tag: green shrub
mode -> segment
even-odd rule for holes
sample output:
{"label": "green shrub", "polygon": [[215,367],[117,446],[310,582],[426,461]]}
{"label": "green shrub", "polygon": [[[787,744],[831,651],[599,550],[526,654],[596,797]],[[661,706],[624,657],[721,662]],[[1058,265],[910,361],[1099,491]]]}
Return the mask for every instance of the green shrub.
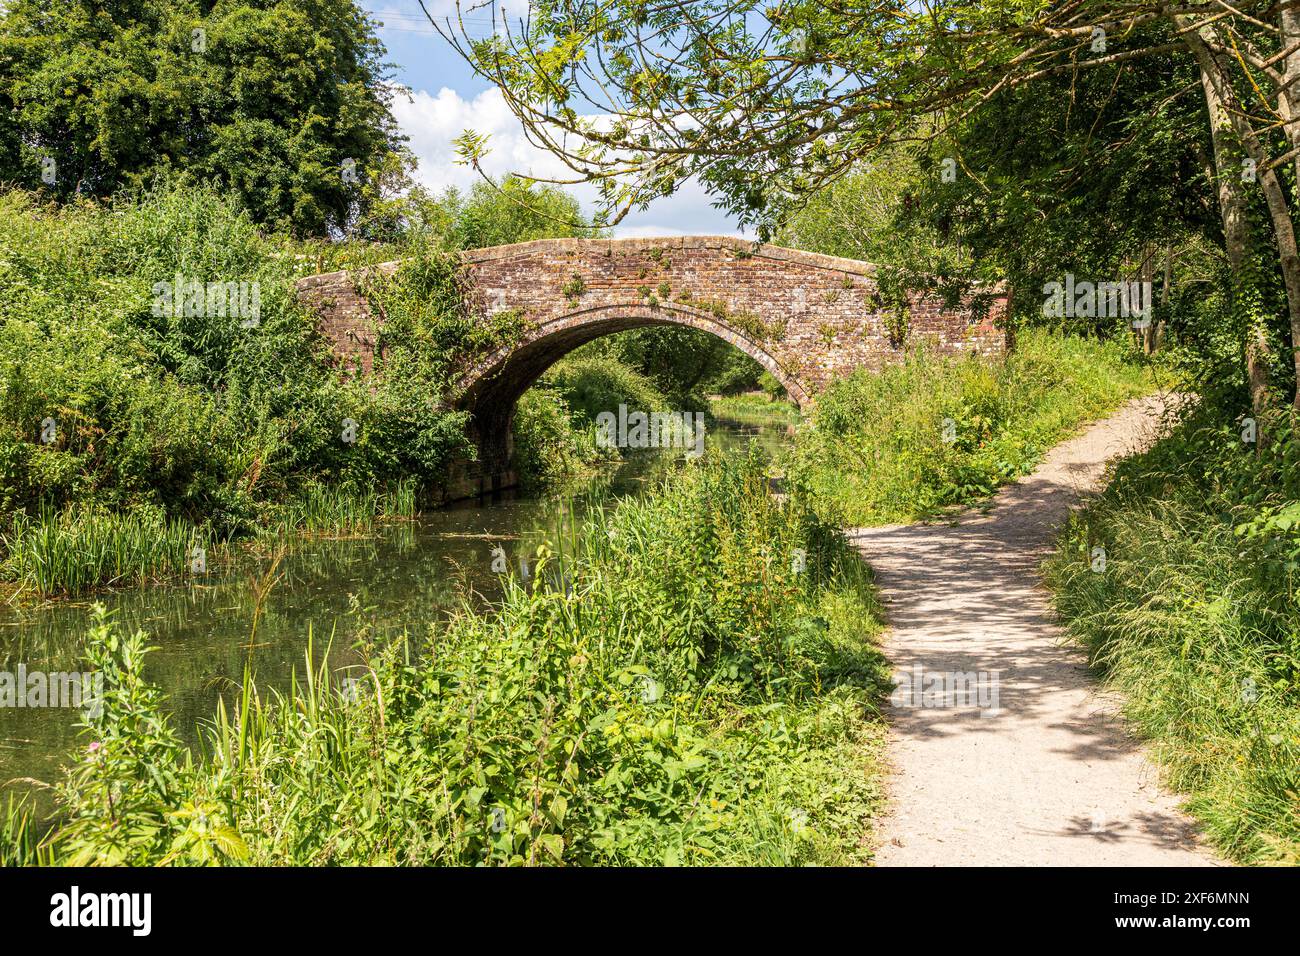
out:
{"label": "green shrub", "polygon": [[574,415],[564,399],[547,386],[537,386],[525,393],[517,404],[513,422],[514,462],[526,490],[534,490],[555,485],[588,473],[596,464],[617,459],[618,451],[598,447],[594,425],[586,423],[578,424],[579,416]]}
{"label": "green shrub", "polygon": [[667,399],[649,379],[612,355],[575,354],[560,360],[543,377],[544,383],[556,392],[573,411],[579,424],[593,424],[601,412],[617,413],[620,403],[632,410],[649,412],[667,410]]}

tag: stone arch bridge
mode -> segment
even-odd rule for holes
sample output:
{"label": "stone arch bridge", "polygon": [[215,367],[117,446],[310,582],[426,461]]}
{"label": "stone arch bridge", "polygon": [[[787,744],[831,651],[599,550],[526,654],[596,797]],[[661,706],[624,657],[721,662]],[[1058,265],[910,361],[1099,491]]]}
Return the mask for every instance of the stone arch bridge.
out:
{"label": "stone arch bridge", "polygon": [[[998,320],[1005,309],[1005,297],[997,297],[978,321],[966,305],[948,310],[936,297],[913,295],[902,310],[884,303],[869,263],[721,237],[678,237],[653,239],[541,240],[463,252],[467,293],[472,313],[486,317],[500,310],[519,310],[528,324],[520,341],[479,361],[466,373],[451,400],[471,413],[473,434],[481,452],[478,467],[453,478],[466,494],[511,484],[511,424],[516,401],[557,359],[594,338],[638,327],[672,324],[694,327],[718,336],[755,359],[783,385],[791,399],[806,410],[828,381],[862,367],[875,369],[901,356],[907,344],[927,340],[942,353],[1002,353],[1005,342]],[[298,279],[298,295],[320,316],[320,328],[341,359],[368,374],[374,363],[379,318],[359,291],[355,276],[346,271]],[[389,273],[401,263],[388,263],[374,268]]]}

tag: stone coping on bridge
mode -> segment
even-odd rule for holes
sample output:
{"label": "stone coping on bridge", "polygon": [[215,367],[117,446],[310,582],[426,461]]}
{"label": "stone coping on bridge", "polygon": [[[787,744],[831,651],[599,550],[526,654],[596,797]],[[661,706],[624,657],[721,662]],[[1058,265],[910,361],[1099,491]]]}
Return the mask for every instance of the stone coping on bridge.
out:
{"label": "stone coping on bridge", "polygon": [[708,250],[731,251],[739,258],[753,257],[798,263],[812,267],[864,276],[873,276],[877,268],[872,263],[799,250],[727,236],[689,236],[588,239],[567,238],[538,240],[469,250],[461,254],[468,263],[478,263],[538,253],[565,254],[630,255],[679,250]]}
{"label": "stone coping on bridge", "polygon": [[[616,239],[582,239],[574,238],[544,239],[472,249],[457,253],[469,265],[536,254],[574,255],[593,252],[606,255],[652,253],[658,250],[731,250],[739,258],[755,257],[802,264],[806,266],[873,278],[878,266],[869,262],[794,249],[727,236],[688,236],[643,237]],[[301,291],[334,286],[342,276],[373,271],[388,275],[394,273],[407,260],[392,260],[387,262],[301,277],[295,280],[295,287]],[[975,283],[995,295],[1006,295],[1006,283],[998,282],[990,285]]]}
{"label": "stone coping on bridge", "polygon": [[377,271],[388,274],[395,272],[405,260],[394,260],[367,266],[362,266],[349,269],[337,270],[333,272],[313,274],[296,279],[294,285],[299,291],[303,291],[323,287],[333,287],[339,279],[353,274],[371,271]]}
{"label": "stone coping on bridge", "polygon": [[[875,276],[876,266],[868,262],[793,249],[726,236],[673,236],[667,237],[608,239],[579,239],[575,238],[545,239],[466,250],[458,254],[469,265],[538,254],[567,255],[592,254],[610,256],[617,254],[635,255],[658,251],[689,250],[732,251],[738,259],[751,257],[790,262],[827,270],[868,277]],[[303,290],[332,285],[338,278],[350,274],[371,271],[390,274],[398,269],[404,260],[395,260],[377,264],[302,277],[296,280],[296,286]]]}

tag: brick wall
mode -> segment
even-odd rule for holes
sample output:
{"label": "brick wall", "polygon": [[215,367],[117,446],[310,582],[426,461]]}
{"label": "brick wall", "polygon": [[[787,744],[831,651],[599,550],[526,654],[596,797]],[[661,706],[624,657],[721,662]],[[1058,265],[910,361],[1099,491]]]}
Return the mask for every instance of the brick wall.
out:
{"label": "brick wall", "polygon": [[[1005,346],[1003,332],[994,325],[1006,303],[997,299],[984,320],[973,324],[966,309],[945,310],[937,299],[916,297],[909,303],[905,339],[893,312],[879,300],[871,264],[722,237],[679,237],[659,239],[601,240],[544,240],[470,251],[465,256],[471,305],[481,315],[500,309],[522,310],[533,327],[521,346],[554,336],[558,347],[572,347],[585,323],[593,335],[639,324],[670,322],[706,329],[725,338],[760,361],[781,380],[800,404],[806,404],[827,382],[860,367],[876,368],[901,356],[907,346],[925,338],[941,352],[1000,354]],[[343,361],[368,373],[373,365],[376,323],[382,320],[356,291],[348,273],[329,273],[299,280],[299,295],[321,314],[320,328]],[[509,375],[512,356],[502,353],[479,365],[464,383],[472,390],[478,377]],[[532,350],[548,363],[559,356],[555,349]],[[536,373],[537,359],[520,368],[517,378]],[[390,272],[397,263],[376,267]]]}
{"label": "brick wall", "polygon": [[[725,337],[766,364],[775,366],[809,398],[835,377],[861,367],[877,368],[901,355],[906,345],[925,337],[943,352],[1001,353],[1004,343],[1002,332],[994,327],[1000,304],[981,322],[972,326],[967,311],[944,311],[938,301],[915,299],[910,303],[907,340],[897,341],[890,335],[892,312],[879,302],[871,264],[741,241],[721,236],[603,241],[551,240],[476,250],[467,254],[476,309],[523,308],[529,318],[550,333],[606,307],[634,308],[661,319],[718,331],[718,325],[734,333]],[[584,292],[567,297],[562,290],[581,276]],[[647,291],[658,301],[658,309],[651,307]]]}

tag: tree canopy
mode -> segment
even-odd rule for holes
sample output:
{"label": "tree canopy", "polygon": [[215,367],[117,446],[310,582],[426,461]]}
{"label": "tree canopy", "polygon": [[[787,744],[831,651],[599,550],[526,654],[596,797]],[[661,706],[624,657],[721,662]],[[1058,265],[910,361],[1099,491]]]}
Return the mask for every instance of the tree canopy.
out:
{"label": "tree canopy", "polygon": [[160,173],[183,173],[236,191],[258,223],[318,236],[347,228],[381,198],[373,184],[410,164],[389,106],[393,92],[372,20],[350,0],[125,0],[106,5],[90,0],[12,0],[0,20],[0,179],[64,199],[74,196],[106,196],[122,188],[142,185]]}

